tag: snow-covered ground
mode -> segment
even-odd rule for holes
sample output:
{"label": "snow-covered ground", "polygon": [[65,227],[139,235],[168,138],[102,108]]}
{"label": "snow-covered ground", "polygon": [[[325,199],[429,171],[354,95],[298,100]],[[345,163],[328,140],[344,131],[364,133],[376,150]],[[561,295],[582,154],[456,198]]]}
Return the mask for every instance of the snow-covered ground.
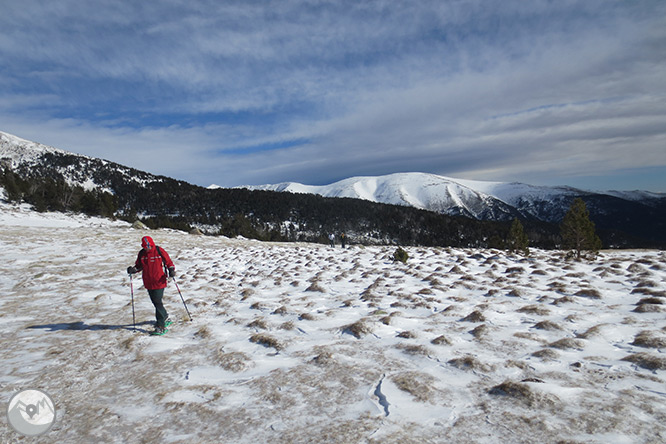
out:
{"label": "snow-covered ground", "polygon": [[[194,320],[190,323],[173,282],[166,290],[167,307],[176,323],[166,337],[149,337],[154,311],[138,277],[133,280],[136,325],[133,329],[130,282],[124,269],[134,262],[144,232],[101,219],[44,214],[2,205],[0,219],[0,342],[0,398],[6,402],[21,389],[39,388],[55,400],[57,419],[53,429],[38,442],[197,443],[664,443],[666,431],[666,253],[657,251],[607,251],[592,262],[569,262],[557,252],[534,250],[528,259],[492,250],[409,248],[407,265],[391,261],[395,247],[332,247],[308,244],[280,244],[191,235],[165,230],[147,232],[175,259],[178,284]],[[1,442],[33,442],[13,432],[2,415]]]}

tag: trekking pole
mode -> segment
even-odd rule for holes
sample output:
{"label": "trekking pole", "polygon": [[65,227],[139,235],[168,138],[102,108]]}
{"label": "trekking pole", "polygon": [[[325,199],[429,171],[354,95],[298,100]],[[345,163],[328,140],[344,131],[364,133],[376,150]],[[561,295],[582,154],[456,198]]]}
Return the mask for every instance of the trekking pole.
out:
{"label": "trekking pole", "polygon": [[133,275],[129,274],[130,279],[131,297],[132,308],[133,322],[133,330],[136,331],[135,312],[134,304],[133,291],[133,285],[132,276]]}
{"label": "trekking pole", "polygon": [[172,277],[174,284],[175,284],[182,301],[186,311],[191,322],[193,320],[185,302],[183,296],[175,279],[175,277]]}

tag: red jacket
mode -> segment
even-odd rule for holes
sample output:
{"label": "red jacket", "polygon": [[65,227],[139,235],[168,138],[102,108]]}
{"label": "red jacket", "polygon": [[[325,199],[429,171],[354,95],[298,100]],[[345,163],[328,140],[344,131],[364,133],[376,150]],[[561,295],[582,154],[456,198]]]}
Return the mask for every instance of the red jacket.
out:
{"label": "red jacket", "polygon": [[136,271],[142,271],[142,275],[144,287],[149,290],[161,289],[167,287],[167,276],[165,273],[165,264],[168,269],[175,266],[166,251],[156,246],[153,240],[149,235],[142,238],[142,245],[143,249],[139,252],[135,265]]}

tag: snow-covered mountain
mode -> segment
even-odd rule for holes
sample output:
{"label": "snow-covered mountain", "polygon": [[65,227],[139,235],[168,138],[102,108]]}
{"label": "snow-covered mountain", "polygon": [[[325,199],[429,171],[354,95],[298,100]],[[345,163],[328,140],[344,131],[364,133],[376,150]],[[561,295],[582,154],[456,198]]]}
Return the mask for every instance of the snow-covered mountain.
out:
{"label": "snow-covered mountain", "polygon": [[577,197],[596,197],[596,201],[619,200],[634,202],[652,201],[666,198],[664,194],[644,192],[619,192],[595,193],[570,187],[533,186],[529,184],[464,180],[424,173],[397,173],[378,177],[352,177],[329,185],[313,186],[290,182],[271,185],[249,186],[244,188],[286,192],[318,194],[327,197],[346,197],[362,199],[382,203],[410,206],[450,215],[462,215],[483,220],[507,220],[519,215],[529,218],[552,222],[559,221],[570,205],[572,200]]}
{"label": "snow-covered mountain", "polygon": [[0,167],[7,166],[12,170],[26,176],[45,176],[52,177],[56,174],[64,179],[70,186],[80,186],[87,190],[95,189],[96,190],[112,192],[110,176],[121,177],[123,181],[133,182],[140,185],[144,185],[149,182],[156,182],[163,180],[158,176],[108,161],[70,152],[35,142],[29,141],[7,133],[0,132]]}
{"label": "snow-covered mountain", "polygon": [[518,213],[509,205],[491,194],[475,189],[471,182],[467,184],[446,177],[423,173],[398,173],[389,175],[374,177],[353,177],[326,186],[310,186],[292,182],[251,187],[246,188],[274,191],[317,194],[326,197],[342,197],[362,199],[374,202],[416,207],[444,214],[469,216],[477,219],[502,220],[515,217]]}
{"label": "snow-covered mountain", "polygon": [[[309,200],[313,196],[268,196],[239,189],[208,190],[180,181],[138,170],[101,159],[75,154],[0,132],[0,172],[9,171],[23,182],[23,200],[56,211],[81,208],[86,204],[87,211],[109,212],[130,217],[136,212],[145,216],[179,217],[190,222],[219,227],[221,223],[240,214],[250,217],[258,228],[310,225],[306,235],[315,236],[315,230],[357,230],[372,234],[371,238],[394,239],[398,232],[412,243],[417,237],[431,243],[434,235],[446,235],[446,244],[464,236],[454,230],[444,234],[433,224],[410,224],[417,214],[409,212],[416,208],[453,216],[464,216],[484,221],[508,221],[518,216],[536,222],[547,222],[551,226],[545,231],[553,232],[576,197],[584,198],[596,227],[606,232],[601,238],[610,245],[657,246],[666,245],[666,194],[637,191],[630,192],[616,191],[597,193],[569,187],[549,187],[510,183],[463,180],[423,173],[401,173],[376,177],[353,177],[325,186],[313,186],[291,183],[238,188],[317,195],[332,198],[354,198],[373,203],[359,206],[359,201],[317,202],[315,210]],[[374,202],[407,207],[397,216],[387,216],[392,210],[373,207]],[[488,233],[481,235],[482,228],[473,228],[464,222],[470,238],[485,239]],[[75,190],[66,190],[60,186],[63,182],[73,188],[80,187],[90,194],[85,199]],[[334,205],[339,218],[331,219],[327,212]],[[282,236],[299,236],[283,229]],[[368,225],[370,218],[375,227],[370,231]],[[531,225],[537,232],[543,225]],[[546,240],[548,234],[537,236]],[[31,199],[26,198],[26,193],[32,193]],[[72,200],[73,191],[79,194]],[[380,237],[373,230],[383,233]],[[102,204],[104,211],[97,209]]]}

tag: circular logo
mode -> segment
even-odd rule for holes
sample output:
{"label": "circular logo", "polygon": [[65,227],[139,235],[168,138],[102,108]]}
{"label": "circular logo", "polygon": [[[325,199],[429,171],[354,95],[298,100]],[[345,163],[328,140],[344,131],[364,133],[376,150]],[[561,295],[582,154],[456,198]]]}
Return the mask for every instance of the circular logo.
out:
{"label": "circular logo", "polygon": [[33,389],[20,391],[11,398],[7,410],[8,422],[15,431],[26,436],[36,436],[41,435],[49,431],[55,421],[56,416],[54,403],[49,395],[42,391]]}

